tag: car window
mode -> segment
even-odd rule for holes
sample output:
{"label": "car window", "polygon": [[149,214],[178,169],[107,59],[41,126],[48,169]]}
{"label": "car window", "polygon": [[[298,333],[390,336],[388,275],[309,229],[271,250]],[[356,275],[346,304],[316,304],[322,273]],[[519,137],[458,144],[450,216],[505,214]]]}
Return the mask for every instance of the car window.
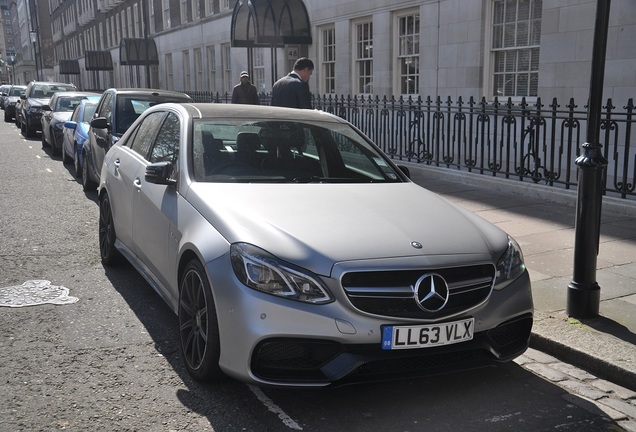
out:
{"label": "car window", "polygon": [[99,106],[97,113],[97,116],[107,118],[108,122],[112,122],[111,114],[112,116],[112,93],[106,93],[102,101]]}
{"label": "car window", "polygon": [[129,142],[131,148],[145,158],[147,157],[149,150],[151,146],[153,137],[157,131],[165,114],[164,112],[155,112],[148,115],[138,127],[134,134],[131,142]]}
{"label": "car window", "polygon": [[400,182],[404,178],[394,170],[393,166],[379,150],[348,124],[312,122],[259,120],[245,121],[231,121],[226,119],[222,122],[208,119],[195,121],[193,130],[191,158],[195,181],[208,182],[315,182],[343,183],[362,182]]}
{"label": "car window", "polygon": [[83,116],[81,120],[82,122],[89,123],[92,118],[95,112],[97,105],[96,103],[86,103],[84,107]]}
{"label": "car window", "polygon": [[14,87],[10,89],[9,95],[12,96],[20,96],[25,94],[25,89],[23,88],[18,88]]}
{"label": "car window", "polygon": [[178,116],[173,113],[169,113],[162,125],[160,129],[150,156],[150,162],[152,163],[166,161],[176,163],[179,154],[180,136],[180,122]]}

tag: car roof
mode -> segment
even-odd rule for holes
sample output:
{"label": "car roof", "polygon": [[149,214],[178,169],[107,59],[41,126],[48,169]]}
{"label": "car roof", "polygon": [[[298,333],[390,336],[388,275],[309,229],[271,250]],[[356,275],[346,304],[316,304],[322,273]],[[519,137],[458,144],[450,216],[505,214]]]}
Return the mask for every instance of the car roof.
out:
{"label": "car roof", "polygon": [[150,94],[160,96],[172,96],[181,97],[185,96],[189,98],[191,97],[182,92],[168,90],[143,88],[109,88],[104,92],[112,92],[118,94],[139,94],[146,95]]}
{"label": "car roof", "polygon": [[319,110],[299,109],[293,108],[275,107],[264,105],[230,104],[218,103],[180,103],[167,105],[179,105],[186,109],[193,118],[240,118],[246,119],[253,118],[277,120],[312,121],[324,121],[336,123],[346,123],[346,121],[334,115]]}

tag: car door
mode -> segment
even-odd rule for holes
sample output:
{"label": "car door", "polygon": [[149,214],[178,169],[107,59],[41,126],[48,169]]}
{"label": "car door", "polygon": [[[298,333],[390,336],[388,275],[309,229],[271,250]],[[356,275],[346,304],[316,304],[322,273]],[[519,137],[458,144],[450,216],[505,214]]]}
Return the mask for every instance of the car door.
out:
{"label": "car door", "polygon": [[[174,285],[173,277],[175,271],[177,247],[180,236],[177,232],[176,221],[178,197],[177,187],[173,186],[160,185],[147,182],[144,177],[145,169],[138,171],[134,180],[136,189],[132,205],[134,214],[133,227],[133,240],[136,247],[136,253],[143,262],[154,274],[164,286]],[[172,162],[174,168],[172,176],[176,180],[182,128],[180,118],[173,112],[168,112],[157,134],[148,158],[148,163],[167,161]],[[172,296],[177,296],[173,291]]]}
{"label": "car door", "polygon": [[113,94],[110,92],[106,92],[99,103],[95,113],[94,118],[102,117],[106,119],[109,127],[103,128],[90,127],[90,154],[91,164],[95,171],[95,178],[98,179],[100,174],[102,164],[106,153],[109,149],[110,145],[110,130],[112,127],[112,114]]}
{"label": "car door", "polygon": [[139,192],[138,180],[140,175],[142,176],[148,163],[147,158],[153,140],[165,116],[165,112],[156,112],[146,117],[121,145],[115,146],[111,149],[112,153],[105,160],[106,179],[109,183],[110,197],[114,217],[115,229],[118,239],[136,254],[132,233],[136,216],[133,207],[134,198]]}

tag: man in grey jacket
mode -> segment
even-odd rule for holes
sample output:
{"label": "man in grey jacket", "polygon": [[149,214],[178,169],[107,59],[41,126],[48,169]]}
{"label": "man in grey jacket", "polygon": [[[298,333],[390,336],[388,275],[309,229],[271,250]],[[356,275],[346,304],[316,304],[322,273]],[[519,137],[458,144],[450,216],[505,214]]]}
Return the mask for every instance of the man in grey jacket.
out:
{"label": "man in grey jacket", "polygon": [[274,85],[272,89],[272,96],[271,105],[276,106],[308,109],[312,109],[311,96],[308,83],[309,79],[313,72],[314,68],[313,62],[307,58],[299,58],[294,65],[294,70],[284,77],[278,80]]}

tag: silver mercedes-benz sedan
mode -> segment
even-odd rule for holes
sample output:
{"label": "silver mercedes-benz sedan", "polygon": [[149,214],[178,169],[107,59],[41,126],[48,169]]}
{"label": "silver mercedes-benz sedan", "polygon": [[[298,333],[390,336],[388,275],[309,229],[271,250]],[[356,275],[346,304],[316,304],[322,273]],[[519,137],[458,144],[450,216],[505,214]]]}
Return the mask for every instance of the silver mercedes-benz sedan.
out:
{"label": "silver mercedes-benz sedan", "polygon": [[197,379],[218,380],[227,375],[243,381],[277,386],[318,386],[432,374],[484,366],[512,359],[527,350],[533,319],[533,305],[529,278],[518,243],[497,227],[409,181],[407,168],[397,166],[350,123],[324,112],[259,106],[212,104],[161,104],[147,109],[105,157],[98,191],[100,207],[99,238],[102,263],[112,266],[125,256],[178,315],[181,350],[188,370]]}

